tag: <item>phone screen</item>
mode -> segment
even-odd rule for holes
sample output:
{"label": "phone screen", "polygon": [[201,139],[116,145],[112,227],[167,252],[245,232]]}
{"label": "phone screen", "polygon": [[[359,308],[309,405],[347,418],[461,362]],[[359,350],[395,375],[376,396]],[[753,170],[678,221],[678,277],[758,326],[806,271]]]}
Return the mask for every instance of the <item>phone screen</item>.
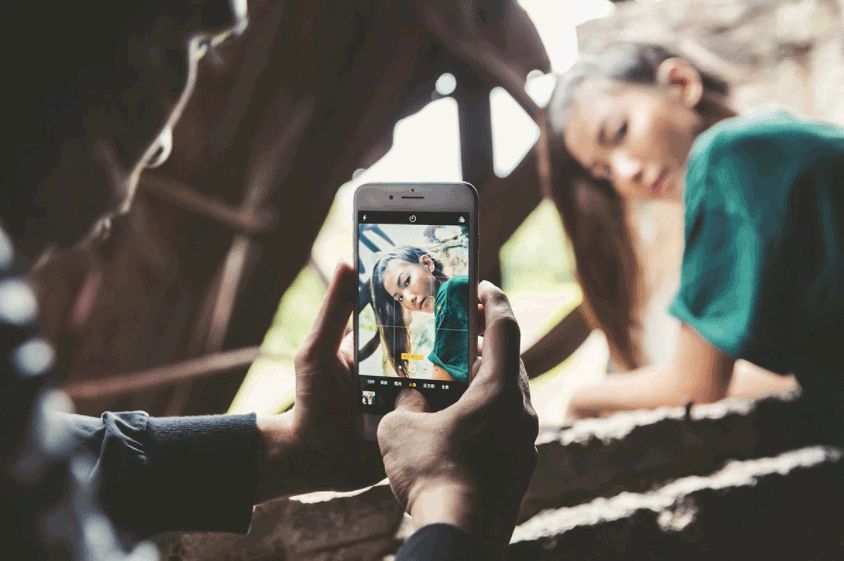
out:
{"label": "phone screen", "polygon": [[359,210],[357,215],[359,296],[356,331],[357,367],[363,412],[378,415],[392,411],[396,395],[404,388],[412,388],[422,392],[433,410],[442,409],[457,400],[468,384],[471,358],[469,313],[470,275],[472,252],[468,212],[411,212]]}

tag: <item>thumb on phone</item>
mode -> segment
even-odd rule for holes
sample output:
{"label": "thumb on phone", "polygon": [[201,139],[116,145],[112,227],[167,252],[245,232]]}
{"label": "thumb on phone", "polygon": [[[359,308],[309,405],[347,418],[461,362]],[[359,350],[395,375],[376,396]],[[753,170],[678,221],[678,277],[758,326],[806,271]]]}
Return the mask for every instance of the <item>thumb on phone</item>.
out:
{"label": "thumb on phone", "polygon": [[424,396],[416,390],[410,389],[403,389],[397,396],[395,402],[395,409],[400,410],[418,412],[425,412],[429,411],[429,406]]}

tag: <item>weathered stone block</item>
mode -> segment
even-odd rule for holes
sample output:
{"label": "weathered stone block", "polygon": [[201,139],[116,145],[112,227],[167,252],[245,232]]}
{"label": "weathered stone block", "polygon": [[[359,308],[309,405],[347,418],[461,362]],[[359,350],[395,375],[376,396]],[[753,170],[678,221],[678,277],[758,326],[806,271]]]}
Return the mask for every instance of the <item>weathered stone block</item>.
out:
{"label": "weathered stone block", "polygon": [[558,431],[544,431],[538,439],[539,462],[523,505],[523,519],[544,508],[566,506],[599,496],[610,496],[622,491],[642,491],[660,482],[688,475],[710,473],[731,459],[746,459],[767,456],[825,441],[802,401],[794,395],[787,397],[772,397],[758,401],[730,400],[689,408],[669,408],[619,414],[609,418],[584,421]]}
{"label": "weathered stone block", "polygon": [[[781,105],[811,117],[843,122],[839,101],[829,102],[830,96],[818,96],[817,91],[840,86],[827,77],[844,66],[844,38],[842,34],[842,2],[834,0],[674,0],[670,2],[646,1],[620,3],[609,17],[589,21],[577,28],[580,49],[598,49],[609,41],[626,40],[657,42],[676,48],[707,69],[720,75],[731,84],[735,105],[742,110],[765,105]],[[824,57],[812,56],[818,50],[824,51]]]}
{"label": "weathered stone block", "polygon": [[544,512],[516,528],[508,557],[511,561],[582,560],[650,560],[681,559],[691,561],[720,559],[741,560],[756,559],[773,560],[839,559],[844,556],[844,538],[841,531],[841,521],[844,517],[841,484],[844,479],[844,465],[841,448],[807,447],[770,458],[734,462],[706,477],[693,476],[679,479],[648,493],[623,493],[608,499],[599,498],[581,505]]}
{"label": "weathered stone block", "polygon": [[385,553],[395,549],[395,533],[402,520],[402,513],[388,486],[382,484],[359,492],[349,493],[320,493],[272,501],[256,507],[250,532],[246,535],[199,533],[167,534],[156,539],[165,561],[261,561],[265,560],[284,561],[366,561],[379,558]]}

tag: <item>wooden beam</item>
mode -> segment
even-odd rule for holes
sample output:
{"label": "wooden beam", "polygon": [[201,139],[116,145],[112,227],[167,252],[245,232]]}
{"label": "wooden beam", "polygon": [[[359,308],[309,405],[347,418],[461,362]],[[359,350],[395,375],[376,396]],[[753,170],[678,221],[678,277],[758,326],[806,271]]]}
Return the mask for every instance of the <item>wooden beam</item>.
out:
{"label": "wooden beam", "polygon": [[477,75],[472,69],[467,68],[457,72],[457,84],[454,97],[458,105],[458,113],[462,175],[463,179],[478,187],[485,177],[491,176],[493,171],[493,155],[490,100],[490,88]]}
{"label": "wooden beam", "polygon": [[256,346],[236,350],[212,354],[180,362],[135,372],[100,377],[94,380],[72,383],[61,388],[74,400],[90,400],[123,396],[181,382],[205,377],[247,367],[262,355],[260,347]]}
{"label": "wooden beam", "polygon": [[140,183],[141,192],[151,195],[174,204],[191,212],[211,219],[243,234],[254,235],[265,231],[273,225],[274,220],[270,216],[247,212],[232,207],[219,200],[209,197],[186,184],[175,179],[154,174],[145,174]]}
{"label": "wooden beam", "polygon": [[582,307],[579,305],[533,345],[523,353],[522,358],[529,377],[533,379],[547,372],[562,362],[578,349],[592,331],[582,313]]}

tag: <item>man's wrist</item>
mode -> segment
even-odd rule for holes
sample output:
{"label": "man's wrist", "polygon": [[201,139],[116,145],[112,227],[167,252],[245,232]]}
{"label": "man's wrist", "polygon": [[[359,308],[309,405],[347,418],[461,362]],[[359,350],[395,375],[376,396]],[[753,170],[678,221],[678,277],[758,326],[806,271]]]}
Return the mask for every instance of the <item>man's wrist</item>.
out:
{"label": "man's wrist", "polygon": [[296,476],[296,457],[298,453],[298,446],[293,429],[292,412],[279,415],[257,416],[256,423],[262,445],[262,449],[258,460],[258,477],[256,503],[260,503],[278,497],[304,492],[302,479]]}
{"label": "man's wrist", "polygon": [[503,521],[494,502],[490,504],[484,501],[481,493],[470,484],[452,481],[444,481],[424,485],[417,491],[411,494],[408,511],[417,529],[434,524],[449,524],[466,532],[485,552],[485,559],[496,560],[502,557],[512,531],[512,521]]}
{"label": "man's wrist", "polygon": [[479,520],[481,510],[477,502],[477,494],[467,486],[459,483],[444,482],[430,484],[415,492],[411,498],[408,511],[417,528],[439,523],[448,524],[462,529],[475,538],[479,540],[483,525]]}

